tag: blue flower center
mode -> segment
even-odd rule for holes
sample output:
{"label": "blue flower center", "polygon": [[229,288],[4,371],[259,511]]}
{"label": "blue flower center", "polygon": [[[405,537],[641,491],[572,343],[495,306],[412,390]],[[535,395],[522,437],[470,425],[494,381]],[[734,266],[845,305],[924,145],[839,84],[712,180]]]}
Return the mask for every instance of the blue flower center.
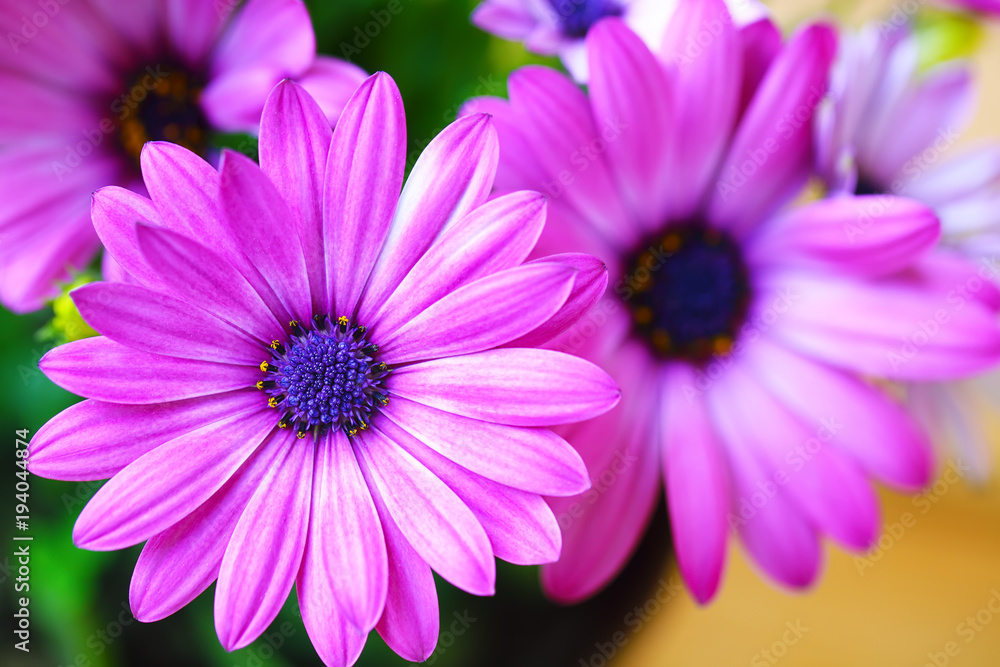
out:
{"label": "blue flower center", "polygon": [[623,10],[616,0],[548,0],[557,15],[565,36],[580,39],[584,38],[592,26],[601,19],[610,16],[620,16]]}
{"label": "blue flower center", "polygon": [[297,322],[290,323],[291,333],[286,344],[276,340],[272,342],[272,359],[260,365],[269,378],[256,383],[268,396],[268,405],[283,412],[278,427],[295,429],[301,439],[309,431],[320,433],[339,428],[350,437],[369,426],[375,406],[385,406],[388,401],[381,383],[388,372],[388,366],[374,359],[379,347],[367,341],[365,326],[350,326],[345,316],[331,326],[323,316],[315,319],[315,328],[304,328]]}
{"label": "blue flower center", "polygon": [[882,187],[873,179],[869,178],[862,174],[859,174],[855,190],[855,195],[861,196],[872,195],[880,195],[886,193],[886,189]]}
{"label": "blue flower center", "polygon": [[164,141],[178,144],[202,156],[206,154],[209,136],[209,124],[198,104],[204,83],[199,75],[179,66],[157,64],[149,66],[125,78],[122,94],[110,103],[110,109],[115,116],[118,143],[125,154],[138,166],[142,147],[147,141]]}
{"label": "blue flower center", "polygon": [[626,280],[628,289],[620,291],[630,309],[634,327],[659,356],[702,364],[714,357],[728,354],[746,317],[751,298],[750,280],[739,246],[725,233],[700,225],[689,225],[670,230],[665,236],[653,239],[630,259],[631,272]]}

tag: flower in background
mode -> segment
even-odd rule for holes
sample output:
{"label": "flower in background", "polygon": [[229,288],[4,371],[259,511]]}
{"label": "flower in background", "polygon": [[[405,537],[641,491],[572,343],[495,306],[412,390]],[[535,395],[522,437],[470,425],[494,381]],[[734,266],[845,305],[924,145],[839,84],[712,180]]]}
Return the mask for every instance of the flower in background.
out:
{"label": "flower in background", "polygon": [[[980,278],[963,293],[988,301],[994,298],[993,290],[972,289],[980,279],[1000,283],[1000,146],[985,146],[946,160],[967,124],[973,110],[974,86],[971,69],[966,61],[949,61],[921,71],[918,36],[905,28],[888,32],[873,23],[856,33],[844,33],[841,52],[832,78],[830,99],[816,115],[817,165],[833,196],[854,193],[900,195],[931,205],[941,220],[943,250],[977,263]],[[943,384],[912,384],[908,390],[914,413],[939,442],[949,442],[979,480],[984,480],[988,466],[989,413],[997,411],[994,388],[998,377]]]}
{"label": "flower in background", "polygon": [[[813,582],[819,572],[823,534],[850,549],[865,551],[879,535],[880,517],[871,479],[910,491],[926,484],[933,464],[928,441],[903,408],[865,378],[944,379],[976,372],[1000,360],[999,290],[984,288],[995,300],[971,299],[961,307],[948,299],[953,289],[976,277],[975,266],[934,250],[940,225],[929,207],[903,198],[845,197],[788,208],[813,173],[812,124],[813,110],[826,93],[828,72],[836,50],[836,32],[824,23],[804,27],[777,53],[748,47],[721,0],[683,1],[664,38],[659,60],[619,18],[602,21],[587,36],[591,70],[589,97],[558,72],[542,67],[523,67],[509,79],[510,102],[487,97],[471,102],[466,111],[492,113],[502,143],[498,193],[529,187],[549,193],[549,218],[537,252],[586,251],[608,263],[612,284],[592,315],[552,345],[587,357],[610,371],[623,389],[619,407],[596,420],[559,430],[586,460],[594,488],[585,498],[551,499],[564,531],[561,561],[543,568],[543,586],[557,600],[574,601],[592,594],[614,577],[633,551],[652,515],[663,479],[680,570],[695,597],[704,603],[716,593],[724,566],[728,533],[735,531],[752,558],[770,578],[797,589]],[[727,26],[698,57],[685,62],[675,55],[705,25]],[[943,311],[947,324],[934,324]]]}
{"label": "flower in background", "polygon": [[[301,0],[249,0],[233,12],[238,3],[203,0],[105,0],[39,3],[31,0],[0,0],[0,87],[5,93],[0,113],[0,303],[17,312],[33,311],[59,292],[57,285],[90,263],[100,246],[89,218],[92,191],[113,183],[144,193],[139,171],[141,150],[146,141],[171,141],[206,157],[212,132],[255,132],[267,94],[280,79],[293,76],[321,102],[331,123],[366,75],[346,62],[316,55],[313,30],[307,10]],[[118,268],[105,264],[106,276],[116,277]]]}
{"label": "flower in background", "polygon": [[[588,64],[586,50],[586,35],[597,22],[608,17],[620,17],[653,48],[657,48],[665,27],[677,5],[677,0],[484,0],[473,13],[472,20],[476,26],[505,39],[523,42],[527,50],[544,55],[558,55],[568,69],[578,81],[585,82],[588,76]],[[741,25],[753,24],[767,16],[766,7],[756,0],[727,0],[733,16]],[[690,35],[689,47],[696,50],[704,47],[698,41],[698,35]]]}
{"label": "flower in background", "polygon": [[120,549],[146,541],[133,576],[129,599],[134,617],[149,622],[178,611],[216,580],[215,615],[218,636],[228,651],[246,646],[267,629],[295,584],[305,627],[326,665],[353,664],[373,627],[397,653],[412,661],[426,660],[437,643],[439,614],[432,570],[470,594],[493,594],[496,556],[517,564],[552,562],[560,552],[559,525],[541,495],[573,495],[590,486],[582,460],[569,444],[545,427],[599,416],[617,403],[619,392],[609,376],[591,363],[560,352],[536,348],[586,315],[607,285],[606,267],[593,257],[571,254],[524,263],[544,225],[545,202],[539,193],[517,192],[488,201],[499,155],[496,133],[488,116],[469,116],[449,126],[425,149],[402,190],[406,144],[403,104],[390,76],[377,73],[356,90],[333,132],[319,106],[293,82],[281,83],[263,111],[259,166],[239,153],[224,152],[219,172],[181,146],[153,143],[143,150],[143,174],[151,199],[115,186],[95,193],[94,221],[99,234],[132,281],[90,284],[72,293],[81,314],[102,336],[60,346],[43,357],[40,367],[57,384],[89,399],[62,412],[39,431],[29,447],[29,470],[63,480],[110,479],[86,506],[75,525],[74,543],[93,550]]}

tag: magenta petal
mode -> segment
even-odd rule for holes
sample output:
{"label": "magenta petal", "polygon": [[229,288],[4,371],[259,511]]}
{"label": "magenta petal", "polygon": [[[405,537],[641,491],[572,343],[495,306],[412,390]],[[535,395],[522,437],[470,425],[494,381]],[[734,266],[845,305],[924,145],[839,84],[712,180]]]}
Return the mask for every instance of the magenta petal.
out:
{"label": "magenta petal", "polygon": [[426,562],[445,579],[459,588],[476,595],[493,595],[495,583],[495,563],[489,540],[484,530],[468,507],[441,481],[404,450],[375,428],[359,433],[360,446],[356,447],[369,486],[377,489],[394,521],[407,540]]}
{"label": "magenta petal", "polygon": [[488,534],[495,556],[516,564],[529,565],[553,562],[559,558],[561,539],[559,526],[550,508],[539,495],[511,488],[480,476],[439,454],[422,442],[391,422],[381,422],[379,427],[397,444],[402,447],[449,487],[472,511]]}
{"label": "magenta petal", "polygon": [[344,111],[335,130],[328,157],[324,198],[324,234],[327,241],[326,268],[330,306],[328,310],[336,316],[353,314],[390,227],[402,184],[406,151],[406,127],[402,100],[394,81],[387,74],[379,73],[369,78],[354,94]]}
{"label": "magenta petal", "polygon": [[237,471],[274,427],[274,415],[260,408],[251,408],[221,421],[184,434],[154,449],[133,462],[102,487],[81,512],[73,531],[74,543],[81,548],[104,551],[124,548],[139,543],[168,528],[189,514],[210,497]]}
{"label": "magenta petal", "polygon": [[908,268],[917,258],[935,246],[941,235],[940,224],[933,210],[917,201],[895,197],[877,196],[854,197],[846,196],[828,199],[795,209],[762,228],[749,243],[747,259],[753,263],[814,266],[865,276],[885,275]]}
{"label": "magenta petal", "polygon": [[355,457],[351,441],[340,431],[335,431],[317,443],[310,539],[311,545],[321,556],[323,566],[335,593],[334,598],[345,619],[360,633],[367,633],[373,629],[381,615],[386,598],[388,569],[384,536],[370,492]]}
{"label": "magenta petal", "polygon": [[615,406],[621,397],[615,382],[598,367],[582,359],[554,351],[535,349],[500,349],[424,362],[397,369],[386,381],[391,393],[452,413],[485,421],[523,426],[544,426],[581,421],[600,415]]}
{"label": "magenta petal", "polygon": [[323,211],[321,194],[325,180],[325,168],[332,136],[332,129],[316,102],[297,85],[288,80],[277,85],[265,104],[261,122],[259,153],[261,168],[280,193],[291,210],[293,223],[297,229],[308,273],[314,312],[322,312],[327,304],[325,268],[325,246],[323,238]]}
{"label": "magenta petal", "polygon": [[162,226],[159,211],[150,199],[129,190],[115,186],[109,186],[96,191],[93,196],[91,215],[94,227],[106,250],[122,268],[126,272],[144,286],[155,288],[161,284],[158,274],[151,268],[139,249],[136,238],[136,223],[145,223],[154,226]]}
{"label": "magenta petal", "polygon": [[[832,438],[830,443],[853,457],[867,472],[883,482],[909,492],[920,490],[930,481],[934,466],[933,452],[928,438],[901,406],[875,387],[848,374],[803,357],[771,342],[761,340],[747,357],[755,376],[778,398],[804,421],[811,424],[827,424]],[[802,392],[801,387],[809,387],[809,392]]]}
{"label": "magenta petal", "polygon": [[470,115],[455,121],[434,138],[422,153],[413,168],[400,195],[394,218],[380,256],[374,267],[359,314],[360,321],[374,321],[374,314],[439,235],[485,201],[492,187],[499,157],[499,149],[495,128],[487,115]]}
{"label": "magenta petal", "polygon": [[161,282],[175,295],[184,300],[198,305],[260,340],[268,343],[283,331],[283,327],[254,288],[231,264],[203,245],[167,230],[140,225],[136,231],[138,244],[147,261],[159,276]]}
{"label": "magenta petal", "polygon": [[771,66],[739,125],[717,179],[709,210],[709,220],[741,235],[758,225],[798,193],[808,179],[812,165],[812,112],[826,93],[829,69],[837,48],[836,32],[829,26],[817,23],[802,30],[787,45]]}
{"label": "magenta petal", "polygon": [[[575,495],[586,491],[589,486],[587,471],[580,457],[570,445],[548,429],[516,427],[480,421],[452,414],[395,396],[382,410],[394,423],[443,456],[486,478],[514,488],[552,496]],[[489,448],[476,443],[490,443]]]}
{"label": "magenta petal", "polygon": [[703,397],[688,395],[690,388],[698,385],[692,368],[679,364],[671,367],[663,379],[660,442],[668,507],[680,572],[698,603],[704,604],[711,600],[717,592],[725,565],[728,530],[726,520],[731,503],[725,455]]}
{"label": "magenta petal", "polygon": [[589,31],[587,42],[590,65],[590,95],[598,126],[623,128],[616,140],[608,143],[607,155],[617,179],[618,188],[629,209],[646,229],[652,231],[662,224],[670,209],[673,194],[672,188],[664,186],[673,182],[673,175],[681,168],[676,163],[679,157],[672,142],[676,106],[675,92],[667,78],[666,71],[637,35],[618,19],[605,19]]}
{"label": "magenta petal", "polygon": [[260,397],[256,389],[239,391],[183,401],[133,406],[89,400],[73,405],[51,419],[35,434],[30,444],[28,469],[34,474],[44,477],[69,481],[83,481],[108,479],[154,448],[185,433],[215,422],[227,416],[259,405]]}
{"label": "magenta petal", "polygon": [[162,293],[135,285],[99,282],[89,284],[73,290],[72,299],[85,321],[98,332],[129,347],[151,353],[187,359],[256,366],[267,357],[266,350],[260,342],[207,312]]}
{"label": "magenta petal", "polygon": [[683,167],[673,174],[671,186],[675,198],[673,216],[686,218],[695,212],[716,173],[729,141],[739,109],[743,71],[743,54],[739,31],[731,16],[724,0],[699,0],[695,2],[680,2],[669,22],[660,52],[661,60],[677,65],[672,72],[676,93],[674,132],[671,137],[674,153],[683,157]]}
{"label": "magenta petal", "polygon": [[82,396],[110,402],[130,404],[150,404],[205,396],[253,386],[262,373],[257,368],[175,358],[148,353],[130,348],[103,337],[85,339],[60,346],[47,353],[39,363],[39,367],[46,376],[62,388]]}
{"label": "magenta petal", "polygon": [[262,170],[248,157],[228,150],[223,153],[221,167],[220,203],[223,213],[223,218],[236,244],[274,291],[290,315],[298,321],[309,321],[312,315],[312,301],[304,257],[297,230],[286,202]]}
{"label": "magenta petal", "polygon": [[329,125],[335,125],[349,99],[369,75],[359,67],[349,62],[326,56],[318,55],[308,70],[295,78],[295,82],[301,86],[315,101],[325,116]]}
{"label": "magenta petal", "polygon": [[743,62],[744,66],[743,83],[740,106],[741,114],[748,106],[774,60],[781,51],[783,38],[779,29],[771,19],[765,17],[747,25],[739,30],[743,48]]}
{"label": "magenta petal", "polygon": [[281,453],[273,440],[258,449],[248,460],[212,497],[183,519],[166,530],[150,538],[144,547],[135,566],[129,590],[129,603],[133,615],[142,622],[152,622],[171,615],[192,601],[212,584],[218,576],[224,553],[238,521],[264,476],[273,464],[273,458]]}
{"label": "magenta petal", "polygon": [[535,329],[553,317],[565,303],[573,286],[576,269],[566,264],[547,262],[520,266],[483,277],[456,290],[429,307],[399,329],[380,338],[379,360],[391,365],[415,361],[480,352],[509,342]]}
{"label": "magenta petal", "polygon": [[775,282],[776,294],[790,295],[791,304],[776,322],[773,333],[790,347],[837,366],[871,376],[924,381],[959,378],[991,368],[1000,357],[1000,337],[995,308],[977,302],[975,292],[968,286],[978,284],[980,292],[984,291],[984,281],[977,276],[975,267],[969,264],[963,274],[948,276],[954,279],[938,286],[919,269],[881,280],[856,281],[835,279],[825,276],[789,275]]}
{"label": "magenta petal", "polygon": [[415,662],[422,662],[428,659],[435,649],[439,634],[440,615],[434,577],[431,569],[414,549],[401,532],[377,490],[373,488],[372,493],[377,507],[385,536],[389,567],[389,587],[384,612],[376,628],[379,634],[392,650],[405,659]]}
{"label": "magenta petal", "polygon": [[456,223],[431,246],[387,299],[369,325],[372,336],[377,338],[380,332],[395,330],[424,310],[462,285],[495,272],[520,265],[533,249],[545,223],[545,200],[540,194],[532,192],[516,192],[499,197],[476,209]]}
{"label": "magenta petal", "polygon": [[577,269],[570,295],[557,313],[543,324],[529,333],[507,344],[506,347],[539,347],[554,339],[571,328],[592,311],[606,291],[608,283],[608,269],[604,263],[592,255],[580,253],[566,253],[545,257],[531,262],[558,262]]}
{"label": "magenta petal", "polygon": [[359,632],[340,612],[337,600],[339,592],[324,561],[325,554],[321,546],[312,538],[323,531],[322,526],[313,522],[311,517],[308,537],[296,581],[297,597],[303,623],[310,641],[325,665],[339,667],[348,667],[357,661],[366,643],[368,634]]}
{"label": "magenta petal", "polygon": [[315,452],[313,448],[301,446],[293,432],[276,430],[272,435],[273,440],[285,454],[278,460],[274,460],[266,478],[261,482],[236,525],[222,561],[215,596],[214,613],[217,633],[224,648],[229,651],[247,646],[261,634],[274,619],[288,597],[300,568],[309,530],[310,501],[312,489]]}
{"label": "magenta petal", "polygon": [[176,232],[200,239],[212,238],[218,234],[220,215],[218,200],[219,173],[206,161],[194,153],[178,145],[165,142],[150,142],[144,145],[140,158],[143,181],[163,221],[163,226]]}
{"label": "magenta petal", "polygon": [[231,10],[236,5],[225,2],[204,2],[204,0],[174,0],[164,4],[166,26],[172,49],[189,67],[199,67],[209,55]]}

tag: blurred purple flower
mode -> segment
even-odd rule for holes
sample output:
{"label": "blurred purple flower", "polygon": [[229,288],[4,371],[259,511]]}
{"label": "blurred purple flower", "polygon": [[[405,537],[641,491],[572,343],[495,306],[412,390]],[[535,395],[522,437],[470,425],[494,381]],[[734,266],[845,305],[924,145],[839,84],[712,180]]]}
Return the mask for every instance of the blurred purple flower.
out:
{"label": "blurred purple flower", "polygon": [[[366,74],[349,63],[316,55],[313,30],[307,10],[301,0],[249,0],[233,12],[236,0],[95,0],[83,2],[19,0],[0,0],[0,86],[5,98],[0,113],[0,302],[17,313],[38,309],[74,271],[86,267],[100,248],[90,220],[90,194],[99,187],[114,183],[144,193],[139,170],[140,152],[145,141],[160,140],[175,142],[206,156],[211,132],[256,132],[266,96],[281,78],[294,77],[321,102],[331,123]],[[115,266],[106,267],[113,278]]]}
{"label": "blurred purple flower", "polygon": [[[677,0],[483,0],[472,15],[472,22],[480,28],[505,39],[523,42],[527,50],[544,55],[558,55],[577,81],[585,82],[589,78],[585,38],[591,27],[605,17],[620,17],[653,48],[658,47],[665,28],[677,5]],[[758,21],[767,15],[767,9],[757,0],[726,0],[737,22],[743,25]],[[698,33],[689,36],[693,46],[698,49]]]}
{"label": "blurred purple flower", "polygon": [[1000,14],[1000,0],[941,0],[944,2],[970,11],[994,14]]}
{"label": "blurred purple flower", "polygon": [[[982,280],[1000,282],[1000,146],[992,145],[964,151],[949,159],[974,110],[974,86],[972,70],[966,61],[950,61],[921,72],[918,63],[918,38],[906,28],[888,31],[874,23],[855,33],[844,33],[840,55],[833,71],[830,100],[816,113],[817,166],[833,197],[845,193],[901,195],[931,205],[942,222],[942,246],[977,263]],[[978,391],[979,379],[955,383],[910,385],[909,391],[914,413],[939,442],[951,442],[979,480],[986,476],[990,413],[997,410],[995,390]],[[983,401],[993,405],[984,410]]]}
{"label": "blurred purple flower", "polygon": [[[591,595],[615,576],[633,551],[652,515],[663,479],[680,569],[697,600],[707,602],[716,593],[724,566],[728,532],[737,532],[751,557],[768,576],[789,587],[804,587],[816,579],[822,558],[821,535],[859,552],[872,546],[881,522],[870,478],[911,491],[927,483],[932,465],[928,441],[903,408],[863,377],[941,379],[976,372],[1000,360],[999,291],[989,288],[960,308],[948,300],[951,290],[976,273],[973,266],[933,252],[940,226],[930,208],[903,198],[846,197],[788,208],[813,173],[812,126],[813,110],[824,96],[837,41],[833,28],[822,24],[804,27],[784,46],[754,40],[777,29],[748,33],[719,17],[728,10],[720,0],[685,1],[667,32],[659,60],[619,18],[604,19],[587,37],[591,71],[589,97],[550,68],[524,67],[509,78],[510,102],[492,98],[475,99],[466,110],[493,113],[502,146],[497,192],[531,187],[550,194],[549,218],[537,251],[587,251],[607,261],[613,284],[593,314],[553,345],[589,358],[610,371],[623,389],[623,403],[599,419],[560,430],[586,460],[594,487],[586,496],[551,500],[564,531],[561,561],[543,568],[543,584],[552,597],[569,602]],[[685,60],[676,56],[698,25],[727,26],[697,57]]]}
{"label": "blurred purple flower", "polygon": [[110,479],[86,506],[75,525],[74,542],[82,548],[111,551],[147,541],[135,569],[130,594],[131,611],[142,621],[158,620],[182,608],[217,579],[214,610],[218,635],[228,651],[247,646],[273,621],[294,583],[307,632],[326,665],[352,665],[373,626],[396,652],[412,661],[426,660],[437,643],[439,617],[432,569],[459,588],[481,596],[494,593],[495,556],[519,564],[551,563],[560,554],[560,528],[541,495],[576,495],[590,485],[582,460],[569,444],[545,427],[593,418],[617,404],[619,391],[609,376],[588,361],[537,346],[566,330],[590,310],[606,287],[606,267],[593,257],[571,254],[524,263],[544,225],[545,202],[538,193],[517,192],[489,201],[500,147],[488,116],[468,116],[446,128],[425,150],[402,189],[406,141],[403,105],[391,77],[377,73],[356,90],[333,133],[319,106],[293,82],[281,82],[267,101],[261,126],[260,167],[239,153],[224,152],[219,173],[181,146],[152,142],[143,151],[143,174],[151,199],[114,186],[95,193],[94,223],[130,281],[87,285],[72,293],[82,315],[103,336],[65,345],[45,355],[40,368],[57,384],[89,399],[61,413],[40,430],[30,445],[29,468],[36,474],[66,480]]}

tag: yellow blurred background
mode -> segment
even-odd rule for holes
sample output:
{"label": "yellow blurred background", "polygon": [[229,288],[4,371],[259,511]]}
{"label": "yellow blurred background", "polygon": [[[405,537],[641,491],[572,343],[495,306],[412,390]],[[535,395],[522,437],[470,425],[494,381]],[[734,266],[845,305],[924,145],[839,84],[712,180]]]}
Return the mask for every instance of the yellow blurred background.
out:
{"label": "yellow blurred background", "polygon": [[[918,498],[882,493],[885,532],[878,548],[865,557],[849,554],[828,545],[826,572],[818,584],[806,594],[788,594],[762,581],[734,542],[720,595],[708,608],[699,608],[685,591],[662,607],[652,597],[647,607],[648,619],[638,633],[634,617],[622,619],[621,635],[600,639],[608,654],[615,641],[616,667],[768,666],[797,667],[994,667],[1000,665],[1000,474],[994,469],[982,486],[966,483],[953,463],[944,463],[937,483]],[[960,146],[1000,137],[1000,20],[986,27],[985,41],[974,56],[981,93],[976,119]],[[781,25],[788,27],[824,11],[854,26],[913,0],[859,2],[812,0],[769,0]],[[599,667],[604,656],[597,645],[590,664]],[[663,576],[668,583],[681,581],[674,567]],[[1000,461],[1000,445],[991,454],[995,464]]]}

